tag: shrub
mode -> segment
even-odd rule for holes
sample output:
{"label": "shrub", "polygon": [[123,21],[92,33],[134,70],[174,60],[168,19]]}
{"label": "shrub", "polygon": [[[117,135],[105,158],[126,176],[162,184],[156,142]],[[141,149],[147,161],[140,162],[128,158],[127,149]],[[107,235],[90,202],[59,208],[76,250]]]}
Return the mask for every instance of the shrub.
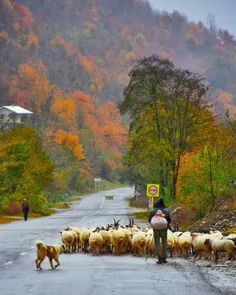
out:
{"label": "shrub", "polygon": [[10,202],[4,205],[3,208],[3,212],[8,215],[16,215],[22,212],[21,203],[20,201],[10,201]]}

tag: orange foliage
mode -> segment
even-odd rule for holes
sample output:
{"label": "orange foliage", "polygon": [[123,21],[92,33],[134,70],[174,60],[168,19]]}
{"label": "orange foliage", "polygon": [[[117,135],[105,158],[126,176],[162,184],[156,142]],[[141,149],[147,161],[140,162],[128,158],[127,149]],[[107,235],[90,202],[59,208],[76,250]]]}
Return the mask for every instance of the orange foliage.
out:
{"label": "orange foliage", "polygon": [[221,91],[218,97],[219,101],[223,104],[228,104],[232,103],[232,94],[226,91],[222,91],[222,93]]}
{"label": "orange foliage", "polygon": [[84,28],[89,32],[93,31],[96,27],[96,25],[88,21],[87,20],[84,24]]}
{"label": "orange foliage", "polygon": [[68,150],[72,151],[75,157],[79,160],[84,159],[83,151],[82,146],[83,145],[79,144],[79,140],[78,136],[70,133],[68,133],[62,130],[58,130],[60,131],[57,131],[55,137],[55,141],[57,144],[64,145]]}
{"label": "orange foliage", "polygon": [[5,44],[8,40],[9,39],[8,35],[5,31],[1,31],[3,32],[0,32],[0,45],[1,45]]}
{"label": "orange foliage", "polygon": [[91,100],[91,97],[87,94],[86,94],[82,91],[76,91],[70,94],[69,95],[74,98],[77,102],[84,104],[90,104]]}
{"label": "orange foliage", "polygon": [[33,34],[32,34],[28,35],[27,47],[28,46],[30,48],[34,48],[38,47],[38,42],[39,44],[38,38]]}
{"label": "orange foliage", "polygon": [[106,102],[98,108],[97,112],[99,121],[102,125],[108,124],[111,121],[116,122],[121,120],[120,113],[116,105],[113,101],[108,101]]}
{"label": "orange foliage", "polygon": [[11,1],[9,0],[3,0],[3,4],[11,11],[13,11],[13,7]]}
{"label": "orange foliage", "polygon": [[28,101],[27,101],[28,99],[26,94],[23,90],[19,89],[16,89],[16,91],[14,91],[14,97],[11,97],[14,99],[14,103],[17,105],[21,105],[23,107],[27,107],[25,108],[29,107]]}
{"label": "orange foliage", "polygon": [[62,99],[64,98],[59,98],[57,99],[56,99],[54,104],[53,107],[53,111],[58,114],[58,116],[64,120],[67,124],[70,124],[75,117],[75,103],[73,99],[71,98]]}
{"label": "orange foliage", "polygon": [[66,44],[66,43],[62,37],[55,37],[55,38],[51,40],[51,45],[57,47],[65,48]]}
{"label": "orange foliage", "polygon": [[86,70],[90,73],[93,71],[94,67],[93,60],[92,62],[91,58],[83,56],[81,56],[80,59],[81,64],[83,65]]}
{"label": "orange foliage", "polygon": [[87,181],[91,179],[91,175],[89,171],[82,168],[79,169],[80,173],[80,177],[83,181]]}
{"label": "orange foliage", "polygon": [[84,124],[86,128],[87,128],[95,135],[100,133],[100,128],[96,119],[93,115],[89,114],[84,118]]}
{"label": "orange foliage", "polygon": [[30,95],[31,99],[31,101],[35,107],[34,108],[34,112],[38,112],[40,108],[40,106],[45,100],[48,96],[50,91],[50,85],[48,80],[47,79],[47,74],[45,69],[41,61],[36,61],[20,65],[19,71],[18,84],[20,87],[24,87]]}

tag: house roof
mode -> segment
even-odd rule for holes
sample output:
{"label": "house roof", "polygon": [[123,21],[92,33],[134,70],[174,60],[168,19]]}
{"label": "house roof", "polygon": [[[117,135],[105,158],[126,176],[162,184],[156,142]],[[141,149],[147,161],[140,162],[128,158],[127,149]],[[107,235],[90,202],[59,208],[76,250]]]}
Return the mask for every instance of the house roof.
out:
{"label": "house roof", "polygon": [[0,110],[5,108],[6,109],[7,109],[17,114],[33,114],[32,112],[26,109],[19,106],[16,106],[12,105],[10,106],[4,106],[0,107]]}

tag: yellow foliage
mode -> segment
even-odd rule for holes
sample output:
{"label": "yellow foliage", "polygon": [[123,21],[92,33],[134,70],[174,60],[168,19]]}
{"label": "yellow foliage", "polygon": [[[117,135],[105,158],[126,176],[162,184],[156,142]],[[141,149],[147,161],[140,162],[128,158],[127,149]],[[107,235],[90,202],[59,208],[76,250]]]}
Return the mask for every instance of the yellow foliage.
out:
{"label": "yellow foliage", "polygon": [[55,37],[55,38],[51,40],[51,45],[57,47],[65,48],[66,44],[63,38],[61,37]]}

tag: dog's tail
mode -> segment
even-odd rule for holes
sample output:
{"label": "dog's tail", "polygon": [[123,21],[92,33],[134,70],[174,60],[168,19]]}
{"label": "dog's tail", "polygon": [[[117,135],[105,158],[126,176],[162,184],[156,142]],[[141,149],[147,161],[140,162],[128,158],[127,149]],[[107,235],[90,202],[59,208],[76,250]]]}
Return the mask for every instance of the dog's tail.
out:
{"label": "dog's tail", "polygon": [[47,247],[46,246],[42,241],[37,240],[35,243],[35,244],[38,249],[43,248]]}

